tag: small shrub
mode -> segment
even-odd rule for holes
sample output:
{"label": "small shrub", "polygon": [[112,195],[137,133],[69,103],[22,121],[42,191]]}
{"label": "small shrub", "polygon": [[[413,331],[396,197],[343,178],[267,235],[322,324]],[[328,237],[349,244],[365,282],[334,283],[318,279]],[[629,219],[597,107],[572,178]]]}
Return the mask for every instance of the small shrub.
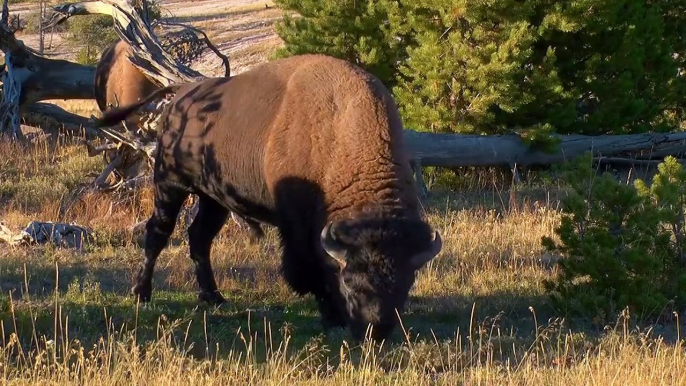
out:
{"label": "small shrub", "polygon": [[77,56],[77,62],[86,65],[93,65],[97,62],[101,54],[108,46],[117,41],[119,37],[114,29],[113,20],[111,16],[97,15],[89,15],[72,18],[69,30],[70,34],[69,39],[70,43],[80,47]]}
{"label": "small shrub", "polygon": [[663,316],[671,300],[678,309],[686,305],[686,268],[684,250],[684,211],[686,203],[686,173],[676,158],[668,157],[659,166],[650,188],[640,179],[633,186],[622,184],[608,173],[596,177],[589,155],[569,165],[562,174],[563,180],[571,185],[571,192],[563,201],[563,214],[561,223],[556,232],[560,239],[560,245],[547,236],[542,239],[547,250],[558,252],[565,256],[559,263],[560,273],[557,278],[544,283],[550,292],[554,306],[559,310],[575,316],[585,316],[601,323],[607,322],[625,308],[645,318]]}
{"label": "small shrub", "polygon": [[77,53],[76,60],[77,63],[85,65],[95,66],[99,60],[100,57],[99,52],[89,47],[85,47],[80,49]]}

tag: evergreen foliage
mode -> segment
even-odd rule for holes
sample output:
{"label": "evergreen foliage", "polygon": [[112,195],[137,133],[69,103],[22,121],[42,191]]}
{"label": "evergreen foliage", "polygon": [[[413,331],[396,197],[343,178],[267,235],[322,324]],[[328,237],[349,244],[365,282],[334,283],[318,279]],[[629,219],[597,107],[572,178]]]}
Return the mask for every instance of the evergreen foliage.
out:
{"label": "evergreen foliage", "polygon": [[626,307],[645,318],[661,316],[662,312],[672,310],[668,302],[673,301],[672,306],[681,309],[686,305],[686,230],[684,226],[684,211],[686,207],[686,172],[675,158],[668,157],[661,163],[650,187],[638,179],[633,186],[620,183],[608,173],[597,177],[589,155],[564,167],[563,180],[573,187],[570,195],[563,200],[563,218],[556,232],[561,242],[557,245],[551,238],[545,237],[542,243],[552,252],[561,253],[565,257],[559,261],[560,273],[557,278],[546,282],[546,288],[550,291],[553,303],[558,310],[572,315],[590,317],[605,323]]}
{"label": "evergreen foliage", "polygon": [[95,65],[99,59],[102,52],[111,44],[120,39],[114,29],[114,24],[111,16],[99,15],[88,15],[70,19],[70,43],[81,47],[77,54],[77,62],[86,65]]}
{"label": "evergreen foliage", "polygon": [[684,119],[686,103],[686,76],[678,72],[686,66],[686,6],[672,1],[604,0],[559,1],[539,0],[493,0],[478,2],[463,0],[275,0],[280,7],[299,14],[287,16],[276,30],[286,43],[279,56],[317,52],[347,59],[372,72],[393,90],[407,127],[422,131],[486,134],[517,132],[524,138],[539,143],[548,141],[551,133],[613,134],[675,130]]}
{"label": "evergreen foliage", "polygon": [[389,0],[324,0],[274,0],[283,9],[296,11],[298,15],[285,14],[283,19],[276,27],[277,32],[285,42],[285,46],[276,52],[276,57],[281,57],[309,53],[321,53],[344,59],[363,67],[377,76],[387,85],[394,85],[399,60],[404,60],[406,41],[402,38],[405,31],[397,28],[403,24],[398,2]]}

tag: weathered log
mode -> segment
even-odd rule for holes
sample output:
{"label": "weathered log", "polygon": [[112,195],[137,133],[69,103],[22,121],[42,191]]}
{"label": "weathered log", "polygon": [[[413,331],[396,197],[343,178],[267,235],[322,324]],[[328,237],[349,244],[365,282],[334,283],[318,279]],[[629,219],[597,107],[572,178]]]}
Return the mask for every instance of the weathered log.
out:
{"label": "weathered log", "polygon": [[560,140],[558,150],[550,153],[533,150],[516,135],[492,135],[488,136],[426,133],[405,130],[407,145],[414,160],[419,160],[423,166],[455,167],[462,166],[544,165],[548,165],[565,162],[588,151],[592,151],[594,155],[608,157],[632,152],[639,159],[650,159],[661,158],[667,155],[681,156],[686,150],[686,133],[653,133],[622,135],[587,136],[581,135],[561,135],[556,137]]}
{"label": "weathered log", "polygon": [[21,81],[22,88],[19,101],[20,105],[51,99],[94,99],[94,80],[95,68],[59,59],[49,59],[39,56],[28,57],[21,68],[16,68],[16,75]]}
{"label": "weathered log", "polygon": [[83,251],[87,244],[94,240],[95,236],[91,230],[75,224],[31,221],[24,230],[17,232],[13,232],[0,222],[0,241],[12,246],[32,244],[44,244],[50,242],[60,247],[74,248]]}
{"label": "weathered log", "polygon": [[5,63],[0,69],[2,73],[3,99],[0,108],[0,132],[10,132],[16,137],[19,133],[20,118],[19,113],[22,105],[49,99],[92,99],[94,95],[94,68],[63,60],[57,60],[49,59],[39,56],[35,51],[24,45],[22,41],[16,39],[14,35],[6,24],[0,23],[0,48],[5,54]]}
{"label": "weathered log", "polygon": [[28,104],[22,107],[22,113],[24,124],[36,127],[40,127],[45,131],[52,131],[50,127],[46,128],[44,124],[46,120],[51,120],[57,123],[61,132],[74,135],[83,136],[87,139],[93,139],[97,137],[101,137],[102,133],[96,130],[91,119],[69,112],[58,106],[50,103],[41,103]]}

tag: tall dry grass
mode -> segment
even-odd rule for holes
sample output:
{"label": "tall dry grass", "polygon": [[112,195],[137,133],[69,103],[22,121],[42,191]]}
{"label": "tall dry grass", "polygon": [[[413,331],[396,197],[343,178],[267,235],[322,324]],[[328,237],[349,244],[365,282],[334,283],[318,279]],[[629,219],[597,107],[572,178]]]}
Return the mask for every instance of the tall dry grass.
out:
{"label": "tall dry grass", "polygon": [[425,204],[429,221],[443,233],[444,251],[419,274],[400,329],[392,340],[379,348],[369,343],[355,347],[341,330],[322,335],[313,301],[294,296],[279,275],[277,233],[268,227],[266,239],[258,245],[249,245],[245,232],[229,222],[214,244],[212,259],[219,286],[230,304],[216,309],[195,302],[195,278],[185,242],[184,225],[181,220],[170,246],[159,256],[151,305],[136,305],[127,293],[142,255],[128,227],[150,215],[152,202],[149,188],[119,196],[100,193],[77,194],[103,166],[100,158],[89,158],[75,138],[54,144],[43,142],[32,145],[0,143],[0,220],[16,230],[32,219],[74,222],[94,228],[99,239],[85,254],[46,246],[0,249],[0,330],[2,341],[1,370],[6,384],[241,384],[277,385],[282,384],[385,384],[414,385],[463,384],[476,385],[581,384],[670,385],[685,384],[684,349],[679,325],[640,329],[624,314],[616,324],[601,330],[558,318],[548,305],[541,280],[555,276],[555,257],[544,253],[539,239],[552,233],[559,220],[554,200],[539,187],[519,189],[517,198],[502,188],[468,193],[436,194]]}
{"label": "tall dry grass", "polygon": [[[581,335],[556,331],[542,331],[530,345],[506,360],[500,360],[503,347],[498,347],[493,336],[474,339],[475,335],[456,335],[454,342],[415,343],[411,341],[389,348],[366,342],[358,346],[327,347],[313,344],[294,351],[289,349],[291,338],[286,332],[278,342],[242,332],[237,334],[239,346],[220,356],[210,352],[200,358],[189,354],[193,341],[188,339],[188,332],[182,322],[170,323],[159,321],[156,340],[140,342],[134,332],[121,333],[110,323],[100,340],[91,346],[83,345],[78,338],[68,334],[45,336],[34,329],[33,349],[28,349],[11,330],[11,326],[0,325],[3,337],[0,370],[3,375],[3,384],[106,385],[134,384],[139,385],[178,384],[235,385],[352,385],[554,385],[686,385],[686,370],[683,343],[669,344],[662,339],[630,332],[626,323],[617,326],[593,346],[583,344]],[[67,329],[70,320],[61,316],[59,299],[55,296],[55,326]],[[265,345],[265,357],[258,360],[257,345]],[[276,332],[265,326],[266,337]],[[176,330],[187,334],[174,336]]]}

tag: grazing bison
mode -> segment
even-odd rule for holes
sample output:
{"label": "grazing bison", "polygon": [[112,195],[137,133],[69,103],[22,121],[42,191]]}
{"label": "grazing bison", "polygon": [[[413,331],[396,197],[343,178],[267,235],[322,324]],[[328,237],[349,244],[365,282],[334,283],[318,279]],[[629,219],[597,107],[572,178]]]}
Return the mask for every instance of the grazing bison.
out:
{"label": "grazing bison", "polygon": [[[127,58],[132,52],[130,46],[122,39],[107,48],[103,53],[96,67],[95,78],[95,99],[102,113],[109,110],[111,106],[126,106],[137,102],[161,88],[152,82],[135,66]],[[242,227],[241,220],[248,226],[250,242],[255,243],[264,236],[264,232],[258,223],[252,220],[243,218],[232,213],[232,220]],[[136,119],[132,119],[130,123],[135,123]]]}
{"label": "grazing bison", "polygon": [[418,270],[441,251],[441,238],[421,217],[414,183],[406,152],[401,121],[393,98],[378,79],[345,61],[319,55],[304,55],[273,61],[231,78],[215,78],[193,83],[169,86],[154,93],[139,103],[106,113],[99,126],[113,125],[144,105],[170,91],[176,94],[161,116],[154,174],[155,188],[155,208],[146,228],[145,258],[133,291],[143,302],[150,299],[153,267],[175,226],[176,217],[185,199],[192,193],[200,196],[199,212],[189,229],[190,256],[194,260],[201,300],[219,304],[225,300],[217,289],[210,262],[211,243],[230,211],[277,227],[281,238],[282,258],[281,270],[291,288],[300,295],[312,293],[317,301],[324,328],[349,325],[355,338],[361,339],[371,323],[373,338],[383,339],[390,333],[402,311]]}

